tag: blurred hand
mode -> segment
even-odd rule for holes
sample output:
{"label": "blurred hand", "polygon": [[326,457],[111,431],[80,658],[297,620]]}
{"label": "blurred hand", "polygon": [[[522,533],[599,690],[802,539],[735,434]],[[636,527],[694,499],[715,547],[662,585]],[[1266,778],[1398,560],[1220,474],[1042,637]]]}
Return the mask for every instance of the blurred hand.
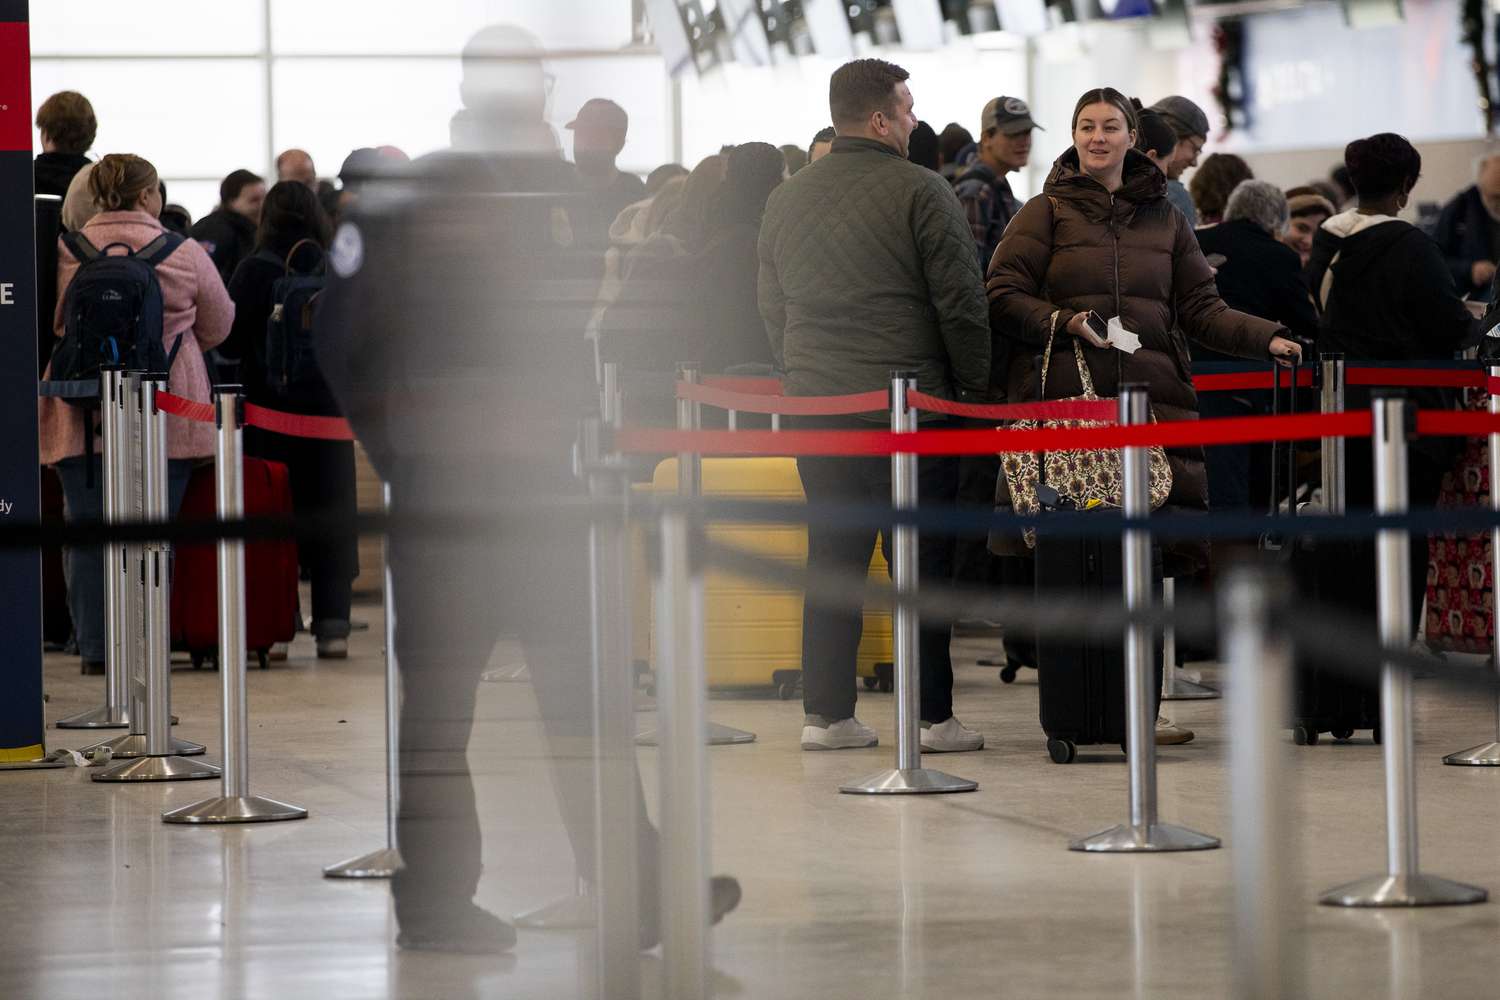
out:
{"label": "blurred hand", "polygon": [[1471,268],[1471,281],[1477,287],[1483,288],[1489,285],[1494,279],[1497,269],[1496,262],[1481,260],[1474,263]]}
{"label": "blurred hand", "polygon": [[1110,346],[1108,341],[1098,336],[1087,324],[1088,312],[1081,312],[1074,315],[1068,323],[1066,328],[1068,333],[1083,340],[1092,346],[1098,348],[1106,348]]}
{"label": "blurred hand", "polygon": [[1293,340],[1280,336],[1274,336],[1270,341],[1269,354],[1280,364],[1287,367],[1291,366],[1293,359],[1300,363],[1302,359],[1302,348],[1300,344]]}

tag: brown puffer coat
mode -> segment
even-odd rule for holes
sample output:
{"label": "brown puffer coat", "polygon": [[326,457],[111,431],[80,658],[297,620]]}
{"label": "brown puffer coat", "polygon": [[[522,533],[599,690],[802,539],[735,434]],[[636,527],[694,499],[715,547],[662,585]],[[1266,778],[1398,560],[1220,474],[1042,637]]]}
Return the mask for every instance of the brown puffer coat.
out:
{"label": "brown puffer coat", "polygon": [[[1045,390],[1049,400],[1083,393],[1065,326],[1076,313],[1090,309],[1104,319],[1119,315],[1126,329],[1139,335],[1143,346],[1134,354],[1083,346],[1098,394],[1115,397],[1121,382],[1147,383],[1154,415],[1160,421],[1197,419],[1197,398],[1191,384],[1191,363],[1184,334],[1223,354],[1269,362],[1269,342],[1280,329],[1278,324],[1229,309],[1219,297],[1211,272],[1187,219],[1166,200],[1166,177],[1146,157],[1132,150],[1127,155],[1122,187],[1113,195],[1080,170],[1076,149],[1069,149],[1054,165],[1041,196],[1031,199],[1011,222],[989,266],[987,281],[991,326],[1009,346],[1008,385],[1010,401],[1038,400],[1037,360],[1046,342],[1053,312],[1057,312],[1058,336]],[[1169,506],[1207,510],[1207,484],[1201,448],[1169,451],[1174,480]],[[996,501],[1010,505],[1002,476]]]}

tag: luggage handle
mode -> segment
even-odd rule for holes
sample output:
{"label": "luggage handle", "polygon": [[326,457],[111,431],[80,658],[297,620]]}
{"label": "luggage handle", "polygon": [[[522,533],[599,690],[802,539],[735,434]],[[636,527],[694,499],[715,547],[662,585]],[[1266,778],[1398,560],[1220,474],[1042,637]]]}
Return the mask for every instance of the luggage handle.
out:
{"label": "luggage handle", "polygon": [[[1280,497],[1278,469],[1278,447],[1286,445],[1286,492],[1288,516],[1296,517],[1296,443],[1292,441],[1271,441],[1270,496],[1270,517],[1279,517],[1279,501]],[[1294,354],[1291,359],[1287,410],[1289,415],[1295,416],[1297,412],[1296,391],[1299,378],[1300,361]],[[1280,415],[1281,409],[1280,398],[1282,367],[1274,359],[1271,363],[1272,383],[1272,415]]]}

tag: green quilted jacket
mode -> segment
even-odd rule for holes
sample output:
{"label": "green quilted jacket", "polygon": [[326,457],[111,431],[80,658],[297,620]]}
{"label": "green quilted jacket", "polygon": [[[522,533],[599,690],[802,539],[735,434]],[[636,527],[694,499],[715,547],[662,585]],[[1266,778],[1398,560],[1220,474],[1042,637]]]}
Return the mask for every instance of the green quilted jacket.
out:
{"label": "green quilted jacket", "polygon": [[778,187],[769,199],[759,239],[759,305],[776,361],[785,372],[786,393],[801,396],[858,393],[887,387],[893,370],[915,370],[920,391],[953,399],[984,399],[989,386],[991,347],[986,299],[969,225],[948,182],[873,139],[839,136],[829,154]]}

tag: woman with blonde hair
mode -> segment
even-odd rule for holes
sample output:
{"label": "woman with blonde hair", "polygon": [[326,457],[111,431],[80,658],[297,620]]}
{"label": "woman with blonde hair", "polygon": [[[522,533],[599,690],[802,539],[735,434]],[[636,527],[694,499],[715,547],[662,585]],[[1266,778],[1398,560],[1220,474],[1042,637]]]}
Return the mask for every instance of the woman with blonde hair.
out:
{"label": "woman with blonde hair", "polygon": [[[94,165],[87,179],[87,192],[98,211],[76,233],[60,242],[58,269],[58,303],[54,317],[54,333],[60,339],[66,330],[69,306],[68,290],[81,265],[70,243],[84,253],[114,253],[118,243],[136,253],[166,235],[171,250],[155,267],[163,308],[162,340],[164,353],[173,358],[167,388],[176,395],[207,404],[211,387],[203,354],[227,337],[235,309],[207,252],[197,242],[166,233],[158,218],[163,204],[156,170],[146,159],[130,154],[109,154]],[[41,463],[55,466],[63,482],[67,520],[99,520],[102,515],[101,447],[97,439],[97,412],[54,398],[38,399]],[[102,672],[105,655],[102,551],[96,547],[75,547],[68,549],[69,602],[85,673]],[[207,425],[169,418],[167,425],[170,511],[177,513],[193,462],[213,455],[213,428]],[[90,470],[85,445],[86,419],[95,438]]]}

